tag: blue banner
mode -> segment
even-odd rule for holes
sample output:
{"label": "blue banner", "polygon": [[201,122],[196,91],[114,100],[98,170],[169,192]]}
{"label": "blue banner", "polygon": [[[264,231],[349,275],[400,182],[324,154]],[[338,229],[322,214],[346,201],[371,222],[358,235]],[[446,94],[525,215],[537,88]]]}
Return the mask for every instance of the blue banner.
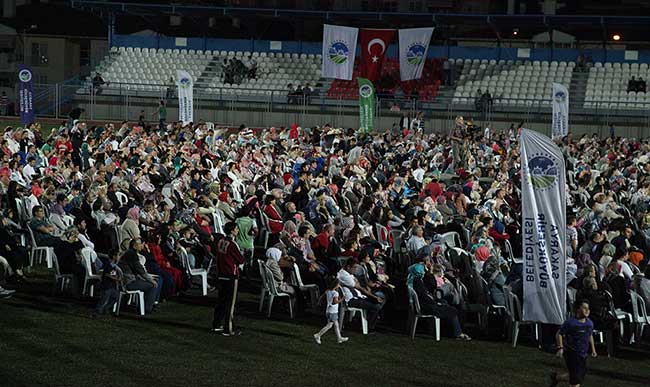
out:
{"label": "blue banner", "polygon": [[20,85],[19,86],[19,104],[21,120],[21,123],[25,125],[35,121],[35,116],[33,102],[33,73],[26,65],[20,65],[18,75]]}

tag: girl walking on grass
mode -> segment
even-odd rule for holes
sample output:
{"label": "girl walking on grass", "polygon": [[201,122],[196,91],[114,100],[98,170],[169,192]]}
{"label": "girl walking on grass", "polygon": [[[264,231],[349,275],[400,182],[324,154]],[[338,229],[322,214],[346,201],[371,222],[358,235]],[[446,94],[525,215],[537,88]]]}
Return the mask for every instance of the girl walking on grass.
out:
{"label": "girl walking on grass", "polygon": [[317,333],[313,335],[314,338],[317,344],[321,344],[321,338],[333,325],[338,344],[348,341],[348,337],[342,337],[340,331],[338,319],[339,317],[339,305],[341,301],[338,290],[340,287],[338,280],[336,278],[332,278],[328,284],[328,286],[325,295],[327,299],[326,315],[327,319],[327,324]]}

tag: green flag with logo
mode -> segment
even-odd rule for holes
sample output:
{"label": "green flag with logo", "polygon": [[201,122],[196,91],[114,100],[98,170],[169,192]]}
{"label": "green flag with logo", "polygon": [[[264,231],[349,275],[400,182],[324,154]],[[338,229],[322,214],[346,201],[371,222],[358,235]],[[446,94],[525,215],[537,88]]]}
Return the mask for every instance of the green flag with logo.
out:
{"label": "green flag with logo", "polygon": [[370,80],[363,78],[358,78],[359,90],[359,97],[360,119],[359,130],[365,133],[373,132],[374,124],[374,108],[375,96],[373,84]]}

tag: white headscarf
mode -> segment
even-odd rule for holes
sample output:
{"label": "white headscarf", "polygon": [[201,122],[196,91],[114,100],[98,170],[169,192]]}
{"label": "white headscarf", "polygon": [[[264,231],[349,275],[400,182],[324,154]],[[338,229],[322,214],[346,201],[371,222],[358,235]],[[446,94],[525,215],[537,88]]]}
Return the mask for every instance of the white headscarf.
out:
{"label": "white headscarf", "polygon": [[271,258],[275,260],[278,263],[282,256],[282,252],[277,248],[272,248],[274,247],[267,249],[266,256],[267,258]]}

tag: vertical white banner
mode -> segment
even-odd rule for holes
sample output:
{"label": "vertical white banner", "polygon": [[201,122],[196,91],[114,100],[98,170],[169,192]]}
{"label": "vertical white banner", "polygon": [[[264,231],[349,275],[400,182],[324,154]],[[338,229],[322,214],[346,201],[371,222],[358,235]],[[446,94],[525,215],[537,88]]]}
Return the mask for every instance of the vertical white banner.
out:
{"label": "vertical white banner", "polygon": [[403,81],[421,78],[422,72],[427,56],[428,48],[433,31],[433,27],[429,28],[399,29],[399,49],[400,71],[401,80]]}
{"label": "vertical white banner", "polygon": [[193,80],[191,75],[187,71],[181,70],[177,70],[177,82],[176,80],[179,108],[179,120],[186,124],[190,122],[194,122],[193,115]]}
{"label": "vertical white banner", "polygon": [[552,83],[552,138],[568,136],[569,110],[569,94],[566,87],[557,83]]}
{"label": "vertical white banner", "polygon": [[566,200],[565,186],[566,180],[564,159],[560,150],[547,136],[524,128],[520,136],[522,180],[522,238],[523,260],[523,320],[554,324],[560,324],[564,321],[566,306]]}
{"label": "vertical white banner", "polygon": [[325,78],[334,78],[338,79],[351,80],[353,75],[358,33],[358,28],[329,25],[325,24],[323,32],[322,61],[322,76]]}

